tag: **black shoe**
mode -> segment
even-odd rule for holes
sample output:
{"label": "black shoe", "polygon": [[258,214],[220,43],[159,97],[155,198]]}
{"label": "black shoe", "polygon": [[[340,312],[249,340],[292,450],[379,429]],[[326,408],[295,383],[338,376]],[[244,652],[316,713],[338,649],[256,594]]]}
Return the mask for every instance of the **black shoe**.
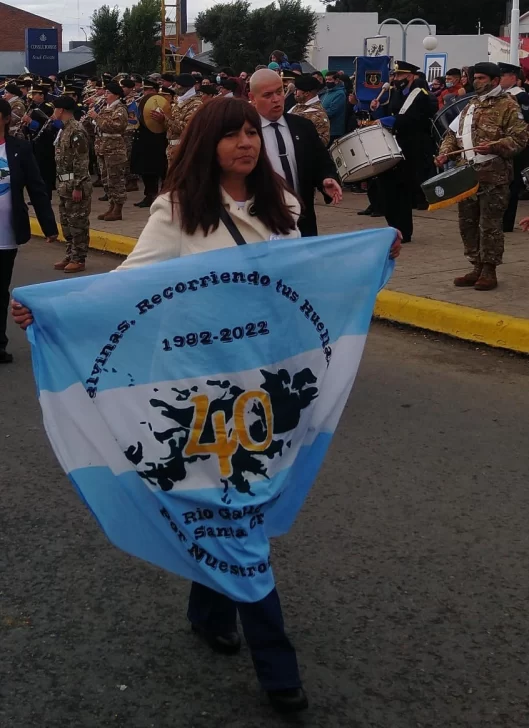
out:
{"label": "black shoe", "polygon": [[406,237],[408,238],[403,238],[402,241],[403,244],[407,243],[411,243],[412,241],[411,237]]}
{"label": "black shoe", "polygon": [[106,194],[103,196],[98,198],[98,200],[104,202],[108,202],[109,200],[108,195]]}
{"label": "black shoe", "polygon": [[506,233],[512,233],[514,230],[514,228],[512,227],[503,227],[503,232]]}
{"label": "black shoe", "polygon": [[277,712],[285,714],[290,713],[299,712],[308,708],[308,700],[303,688],[293,688],[295,689],[267,691],[268,697],[272,706]]}
{"label": "black shoe", "polygon": [[383,214],[379,212],[371,212],[370,216],[374,218],[384,217],[383,216]]}
{"label": "black shoe", "polygon": [[212,635],[196,625],[192,624],[191,627],[193,632],[197,634],[210,646],[212,650],[220,654],[231,655],[238,653],[241,647],[241,640],[239,635],[236,631],[230,632],[224,635]]}
{"label": "black shoe", "polygon": [[138,203],[134,203],[134,207],[135,206],[139,208],[150,208],[153,203],[153,198],[149,197],[145,197],[143,200]]}
{"label": "black shoe", "polygon": [[0,349],[0,364],[6,364],[11,363],[13,362],[13,358],[12,354],[8,353],[6,350],[2,349],[1,351]]}
{"label": "black shoe", "polygon": [[427,202],[419,202],[421,203],[417,203],[416,208],[418,211],[427,211],[429,208],[429,206]]}
{"label": "black shoe", "polygon": [[364,210],[358,211],[356,215],[367,216],[373,215],[372,208],[373,207],[369,206]]}

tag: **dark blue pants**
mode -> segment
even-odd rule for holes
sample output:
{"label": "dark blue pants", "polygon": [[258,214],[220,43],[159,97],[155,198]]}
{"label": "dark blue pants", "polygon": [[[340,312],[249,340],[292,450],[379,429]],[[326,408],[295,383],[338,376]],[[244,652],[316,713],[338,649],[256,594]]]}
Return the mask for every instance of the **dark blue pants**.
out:
{"label": "dark blue pants", "polygon": [[249,647],[259,682],[265,690],[278,690],[301,687],[301,683],[295,650],[284,630],[284,624],[279,597],[275,587],[264,599],[253,603],[238,602],[193,581],[189,598],[188,617],[191,623],[214,635],[222,635],[236,630],[237,610],[240,617],[246,641]]}

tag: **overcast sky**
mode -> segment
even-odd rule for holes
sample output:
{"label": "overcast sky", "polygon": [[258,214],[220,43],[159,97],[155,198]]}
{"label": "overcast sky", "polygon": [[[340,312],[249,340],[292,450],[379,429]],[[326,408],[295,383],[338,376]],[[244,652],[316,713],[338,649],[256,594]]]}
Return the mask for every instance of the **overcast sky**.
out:
{"label": "overcast sky", "polygon": [[[81,40],[85,37],[82,28],[90,35],[90,18],[94,10],[106,2],[94,0],[33,0],[33,2],[22,2],[18,0],[6,0],[7,4],[14,6],[61,23],[63,27],[63,40],[64,50],[68,50],[68,41],[73,40]],[[212,0],[188,0],[188,21],[192,22],[197,13],[213,5]],[[317,0],[302,0],[303,4],[311,6],[318,12],[324,12],[324,6]],[[111,5],[116,4],[122,10],[133,5],[135,1],[113,3],[112,0],[107,0],[107,4]],[[251,6],[258,7],[270,4],[271,0],[255,0]]]}

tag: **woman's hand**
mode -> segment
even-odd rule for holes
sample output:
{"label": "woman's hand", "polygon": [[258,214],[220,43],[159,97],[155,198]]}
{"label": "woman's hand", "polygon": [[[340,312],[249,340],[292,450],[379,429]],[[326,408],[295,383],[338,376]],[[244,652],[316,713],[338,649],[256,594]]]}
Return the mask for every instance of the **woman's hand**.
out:
{"label": "woman's hand", "polygon": [[442,168],[448,161],[448,156],[445,154],[441,154],[434,158],[434,162],[435,164],[438,168]]}
{"label": "woman's hand", "polygon": [[521,219],[519,223],[520,226],[524,232],[528,232],[529,230],[529,217],[524,217],[526,218]]}
{"label": "woman's hand", "polygon": [[341,202],[343,197],[342,189],[341,188],[337,181],[332,178],[328,178],[323,180],[323,188],[325,192],[328,196],[332,198],[332,204],[335,205]]}
{"label": "woman's hand", "polygon": [[23,306],[15,300],[11,300],[11,313],[14,320],[23,330],[26,330],[34,321],[31,310]]}
{"label": "woman's hand", "polygon": [[401,232],[397,230],[397,235],[395,240],[390,249],[389,258],[393,260],[399,257],[402,247],[402,242],[403,238]]}

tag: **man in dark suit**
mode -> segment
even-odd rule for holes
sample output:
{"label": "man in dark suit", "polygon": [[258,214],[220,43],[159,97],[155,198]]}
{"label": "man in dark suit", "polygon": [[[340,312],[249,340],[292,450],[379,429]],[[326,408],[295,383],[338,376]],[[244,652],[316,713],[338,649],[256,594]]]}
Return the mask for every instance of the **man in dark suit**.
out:
{"label": "man in dark suit", "polygon": [[314,201],[314,192],[316,188],[323,192],[327,201],[337,204],[342,200],[342,192],[334,162],[320,139],[315,127],[310,120],[291,114],[284,115],[285,98],[281,76],[268,69],[262,69],[251,75],[249,99],[260,115],[267,154],[275,171],[283,177],[300,198],[303,204],[302,214],[298,223],[302,236],[306,237],[318,235]]}
{"label": "man in dark suit", "polygon": [[27,206],[24,200],[24,186],[28,192],[40,225],[49,242],[53,241],[59,236],[50,200],[39,170],[29,142],[9,135],[9,125],[11,117],[11,108],[9,102],[0,98],[0,364],[12,362],[12,355],[7,352],[6,321],[10,295],[9,291],[14,263],[18,246],[28,241],[31,237],[30,224]]}

